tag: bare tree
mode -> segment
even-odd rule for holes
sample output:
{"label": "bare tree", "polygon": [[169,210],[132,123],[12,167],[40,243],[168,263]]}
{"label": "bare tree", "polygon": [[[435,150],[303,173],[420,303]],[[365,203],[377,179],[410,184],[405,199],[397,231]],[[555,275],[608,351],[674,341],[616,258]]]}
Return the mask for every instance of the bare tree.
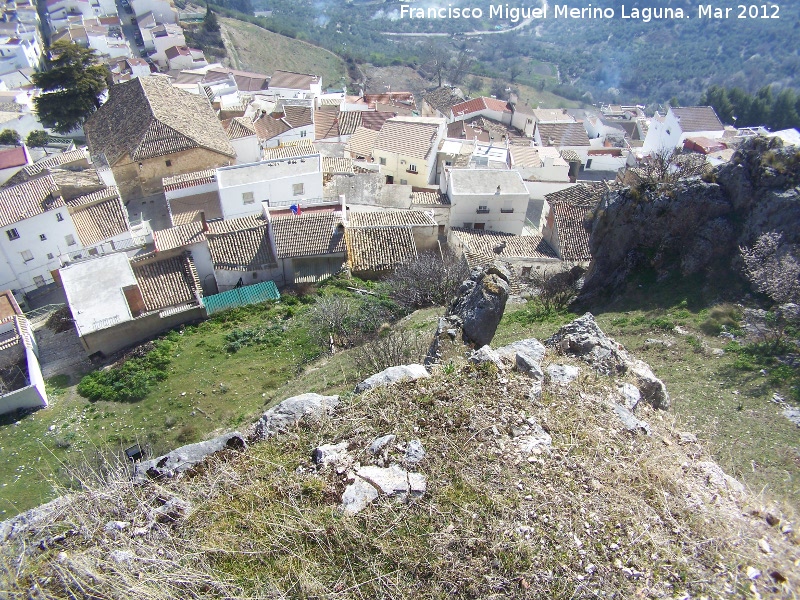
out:
{"label": "bare tree", "polygon": [[739,248],[745,265],[745,274],[756,289],[770,297],[776,304],[800,303],[800,264],[797,247],[783,242],[782,233],[770,232],[762,234],[751,248]]}
{"label": "bare tree", "polygon": [[676,182],[680,179],[703,174],[708,167],[704,156],[695,153],[681,154],[675,149],[664,147],[645,158],[637,167],[630,170],[635,182],[635,187],[639,188],[652,187],[658,184]]}
{"label": "bare tree", "polygon": [[462,49],[457,56],[452,64],[452,67],[449,74],[450,80],[453,85],[459,85],[462,81],[464,77],[470,70],[474,62],[474,58],[466,52],[466,49]]}
{"label": "bare tree", "polygon": [[544,270],[533,270],[530,275],[530,284],[543,308],[547,312],[565,310],[576,297],[579,291],[579,282],[585,271],[581,266],[575,266],[570,268],[562,264],[559,270],[555,272]]}
{"label": "bare tree", "polygon": [[513,83],[516,79],[522,72],[522,68],[518,60],[512,59],[508,69],[509,80]]}
{"label": "bare tree", "polygon": [[439,88],[443,85],[444,77],[449,70],[451,59],[450,52],[443,46],[435,41],[432,41],[425,46],[426,61],[424,65],[433,75],[437,79]]}
{"label": "bare tree", "polygon": [[388,331],[352,351],[354,363],[358,371],[365,375],[377,373],[389,367],[412,363],[422,363],[428,347],[429,337],[417,332],[401,329],[393,331]]}
{"label": "bare tree", "polygon": [[328,347],[331,353],[335,352],[337,348],[347,348],[357,345],[374,334],[391,316],[386,309],[374,302],[362,301],[342,295],[321,296],[309,311],[309,320],[312,326],[311,330],[321,345]]}
{"label": "bare tree", "polygon": [[466,85],[468,94],[471,95],[477,91],[482,90],[483,86],[483,81],[477,76],[474,75],[468,79]]}
{"label": "bare tree", "polygon": [[464,259],[456,255],[447,249],[442,256],[434,252],[421,253],[416,260],[398,267],[388,281],[392,298],[404,307],[412,310],[428,306],[447,305],[454,296],[460,285],[470,274]]}

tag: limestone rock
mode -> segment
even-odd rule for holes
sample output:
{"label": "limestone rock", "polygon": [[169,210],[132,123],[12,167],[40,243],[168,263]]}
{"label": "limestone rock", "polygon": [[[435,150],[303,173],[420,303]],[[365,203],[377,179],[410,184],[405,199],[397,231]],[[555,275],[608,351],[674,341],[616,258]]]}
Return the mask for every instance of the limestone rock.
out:
{"label": "limestone rock", "polygon": [[635,433],[642,432],[648,435],[652,434],[649,424],[635,417],[633,413],[624,406],[620,404],[613,405],[613,409],[622,422],[626,430]]}
{"label": "limestone rock", "polygon": [[654,374],[648,365],[640,360],[632,360],[628,365],[629,372],[634,376],[637,382],[637,386],[643,398],[655,408],[665,410],[669,408],[670,400],[665,384],[658,378]]}
{"label": "limestone rock", "polygon": [[639,403],[641,396],[639,389],[630,383],[624,382],[617,387],[621,397],[621,404],[625,406],[628,410],[633,411]]}
{"label": "limestone rock", "polygon": [[420,439],[415,439],[408,442],[405,453],[404,463],[413,465],[423,460],[426,454]]}
{"label": "limestone rock", "polygon": [[288,398],[265,412],[256,424],[255,429],[255,438],[260,439],[267,438],[296,425],[303,419],[314,419],[330,412],[339,405],[339,395],[328,396],[312,393],[307,393]]}
{"label": "limestone rock", "polygon": [[366,379],[357,385],[355,389],[355,393],[360,393],[374,388],[387,386],[402,381],[413,381],[418,379],[431,377],[423,365],[417,364],[411,364],[405,365],[390,367]]}
{"label": "limestone rock", "polygon": [[354,482],[347,486],[343,494],[341,507],[343,511],[349,514],[356,514],[381,495],[400,498],[419,497],[426,491],[426,477],[418,473],[411,473],[395,464],[387,468],[372,466],[364,466],[357,469],[354,474],[355,478]]}
{"label": "limestone rock", "polygon": [[161,506],[153,511],[155,520],[162,523],[173,523],[187,516],[192,507],[191,503],[176,496],[171,498]]}
{"label": "limestone rock", "polygon": [[168,478],[175,477],[192,468],[209,456],[217,452],[228,449],[242,450],[246,449],[246,443],[241,433],[237,432],[231,432],[206,441],[191,444],[180,447],[164,455],[147,461],[143,461],[135,465],[133,479],[138,482],[143,482],[149,479]]}
{"label": "limestone rock", "polygon": [[515,364],[517,371],[540,381],[544,380],[544,374],[538,361],[527,354],[522,352],[517,352],[515,358]]}
{"label": "limestone rock", "polygon": [[510,272],[498,262],[489,267],[476,267],[471,273],[469,279],[463,282],[447,314],[459,317],[462,323],[462,336],[465,342],[474,343],[477,348],[491,343],[504,312],[509,293]]}
{"label": "limestone rock", "polygon": [[521,454],[530,454],[542,449],[550,448],[552,445],[552,437],[539,425],[535,423],[530,426],[530,430],[524,435],[514,438],[514,443]]}
{"label": "limestone rock", "polygon": [[370,444],[369,450],[371,454],[375,455],[380,454],[383,450],[396,439],[396,435],[392,434],[389,434],[384,436],[377,438]]}
{"label": "limestone rock", "polygon": [[312,458],[315,464],[322,467],[332,464],[337,464],[343,462],[348,455],[347,449],[348,447],[348,442],[344,441],[337,444],[326,444],[319,446],[312,451]]}
{"label": "limestone rock", "polygon": [[735,479],[724,472],[720,466],[716,463],[711,461],[703,461],[695,464],[696,468],[705,476],[707,483],[722,490],[732,491],[738,493],[742,493],[746,490],[743,485]]}
{"label": "limestone rock", "polygon": [[551,382],[560,385],[568,385],[577,378],[580,372],[580,368],[570,365],[556,364],[552,364],[547,367],[546,372]]}
{"label": "limestone rock", "polygon": [[524,354],[534,361],[540,364],[546,353],[546,347],[538,340],[533,337],[528,339],[520,340],[496,349],[496,351],[500,356],[504,360],[511,363],[515,362],[516,355],[520,353]]}
{"label": "limestone rock", "polygon": [[504,365],[498,353],[488,345],[485,345],[480,348],[472,352],[468,360],[472,363],[478,364],[491,363],[498,367],[498,369],[503,369]]}

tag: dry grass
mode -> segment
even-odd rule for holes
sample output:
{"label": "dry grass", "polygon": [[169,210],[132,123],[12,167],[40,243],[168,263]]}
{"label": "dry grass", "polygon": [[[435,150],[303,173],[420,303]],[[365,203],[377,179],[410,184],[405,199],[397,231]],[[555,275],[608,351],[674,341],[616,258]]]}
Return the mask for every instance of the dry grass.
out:
{"label": "dry grass", "polygon": [[[722,597],[753,595],[750,590],[789,597],[798,577],[792,562],[800,559],[793,538],[766,524],[762,507],[753,515],[746,506],[758,506],[758,499],[717,486],[702,466],[707,458],[698,444],[681,445],[670,416],[643,408],[636,413],[654,426],[652,437],[626,433],[604,401],[615,383],[587,371],[567,389],[548,385],[540,400],[528,400],[529,379],[461,363],[442,369],[431,379],[346,397],[337,414],[269,441],[254,444],[245,454],[232,452],[212,458],[193,475],[171,482],[133,486],[122,469],[87,478],[90,491],[70,497],[52,519],[1,547],[0,574],[9,598],[217,598],[221,597],[430,598]],[[309,456],[316,445],[347,440],[353,456],[363,464],[374,461],[365,449],[375,437],[394,432],[401,443],[419,437],[428,453],[418,469],[428,477],[428,493],[412,503],[381,501],[348,518],[337,507],[348,475],[315,468]],[[553,437],[553,450],[522,455],[515,444],[529,419],[543,426]],[[157,515],[158,508],[174,496],[191,503],[191,508],[173,521]],[[113,519],[131,523],[123,531],[107,532],[103,527]],[[758,568],[763,575],[752,583],[747,577],[747,567]],[[772,547],[769,556],[757,549],[760,538]],[[394,447],[389,457],[399,461],[402,449]],[[773,571],[790,580],[781,586]],[[794,516],[774,512],[785,523]],[[113,479],[110,489],[99,483]]]}

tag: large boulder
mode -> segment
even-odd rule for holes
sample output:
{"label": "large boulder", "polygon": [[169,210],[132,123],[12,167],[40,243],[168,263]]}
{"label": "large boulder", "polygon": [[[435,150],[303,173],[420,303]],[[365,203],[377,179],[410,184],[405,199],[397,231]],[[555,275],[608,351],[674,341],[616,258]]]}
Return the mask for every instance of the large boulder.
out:
{"label": "large boulder", "polygon": [[183,446],[156,458],[135,464],[133,479],[140,482],[150,479],[154,479],[175,477],[192,468],[209,456],[220,451],[228,449],[242,450],[246,449],[246,443],[242,434],[238,432],[231,432],[209,440]]}
{"label": "large boulder", "polygon": [[387,386],[402,381],[412,381],[417,379],[430,377],[430,375],[424,366],[419,364],[410,364],[390,367],[366,379],[358,384],[355,389],[355,393],[360,393],[374,388]]}
{"label": "large boulder", "polygon": [[314,393],[307,393],[285,399],[277,405],[266,411],[255,425],[254,438],[259,439],[270,437],[297,425],[301,420],[314,419],[329,413],[339,405],[339,395],[327,396]]}
{"label": "large boulder", "polygon": [[504,312],[509,293],[510,272],[498,262],[488,267],[477,267],[473,269],[468,280],[463,282],[448,312],[448,316],[456,317],[461,324],[463,341],[481,347],[491,343]]}
{"label": "large boulder", "polygon": [[670,399],[664,383],[656,377],[647,364],[630,356],[624,346],[605,334],[596,323],[591,313],[587,313],[563,326],[552,336],[545,341],[546,346],[553,348],[559,353],[579,358],[601,373],[607,375],[631,375],[642,397],[655,408],[665,409],[669,407]]}

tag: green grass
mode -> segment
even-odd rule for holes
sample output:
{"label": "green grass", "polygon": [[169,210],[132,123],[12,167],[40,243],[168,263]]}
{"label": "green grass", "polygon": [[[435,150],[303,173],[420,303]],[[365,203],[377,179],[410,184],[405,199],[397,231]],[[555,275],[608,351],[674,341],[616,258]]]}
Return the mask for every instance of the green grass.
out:
{"label": "green grass", "polygon": [[277,69],[322,76],[323,88],[337,85],[345,75],[346,71],[343,61],[333,53],[308,43],[276,34],[251,23],[223,17],[220,22],[227,41],[233,43],[233,52],[229,52],[233,66],[238,69],[270,75]]}

